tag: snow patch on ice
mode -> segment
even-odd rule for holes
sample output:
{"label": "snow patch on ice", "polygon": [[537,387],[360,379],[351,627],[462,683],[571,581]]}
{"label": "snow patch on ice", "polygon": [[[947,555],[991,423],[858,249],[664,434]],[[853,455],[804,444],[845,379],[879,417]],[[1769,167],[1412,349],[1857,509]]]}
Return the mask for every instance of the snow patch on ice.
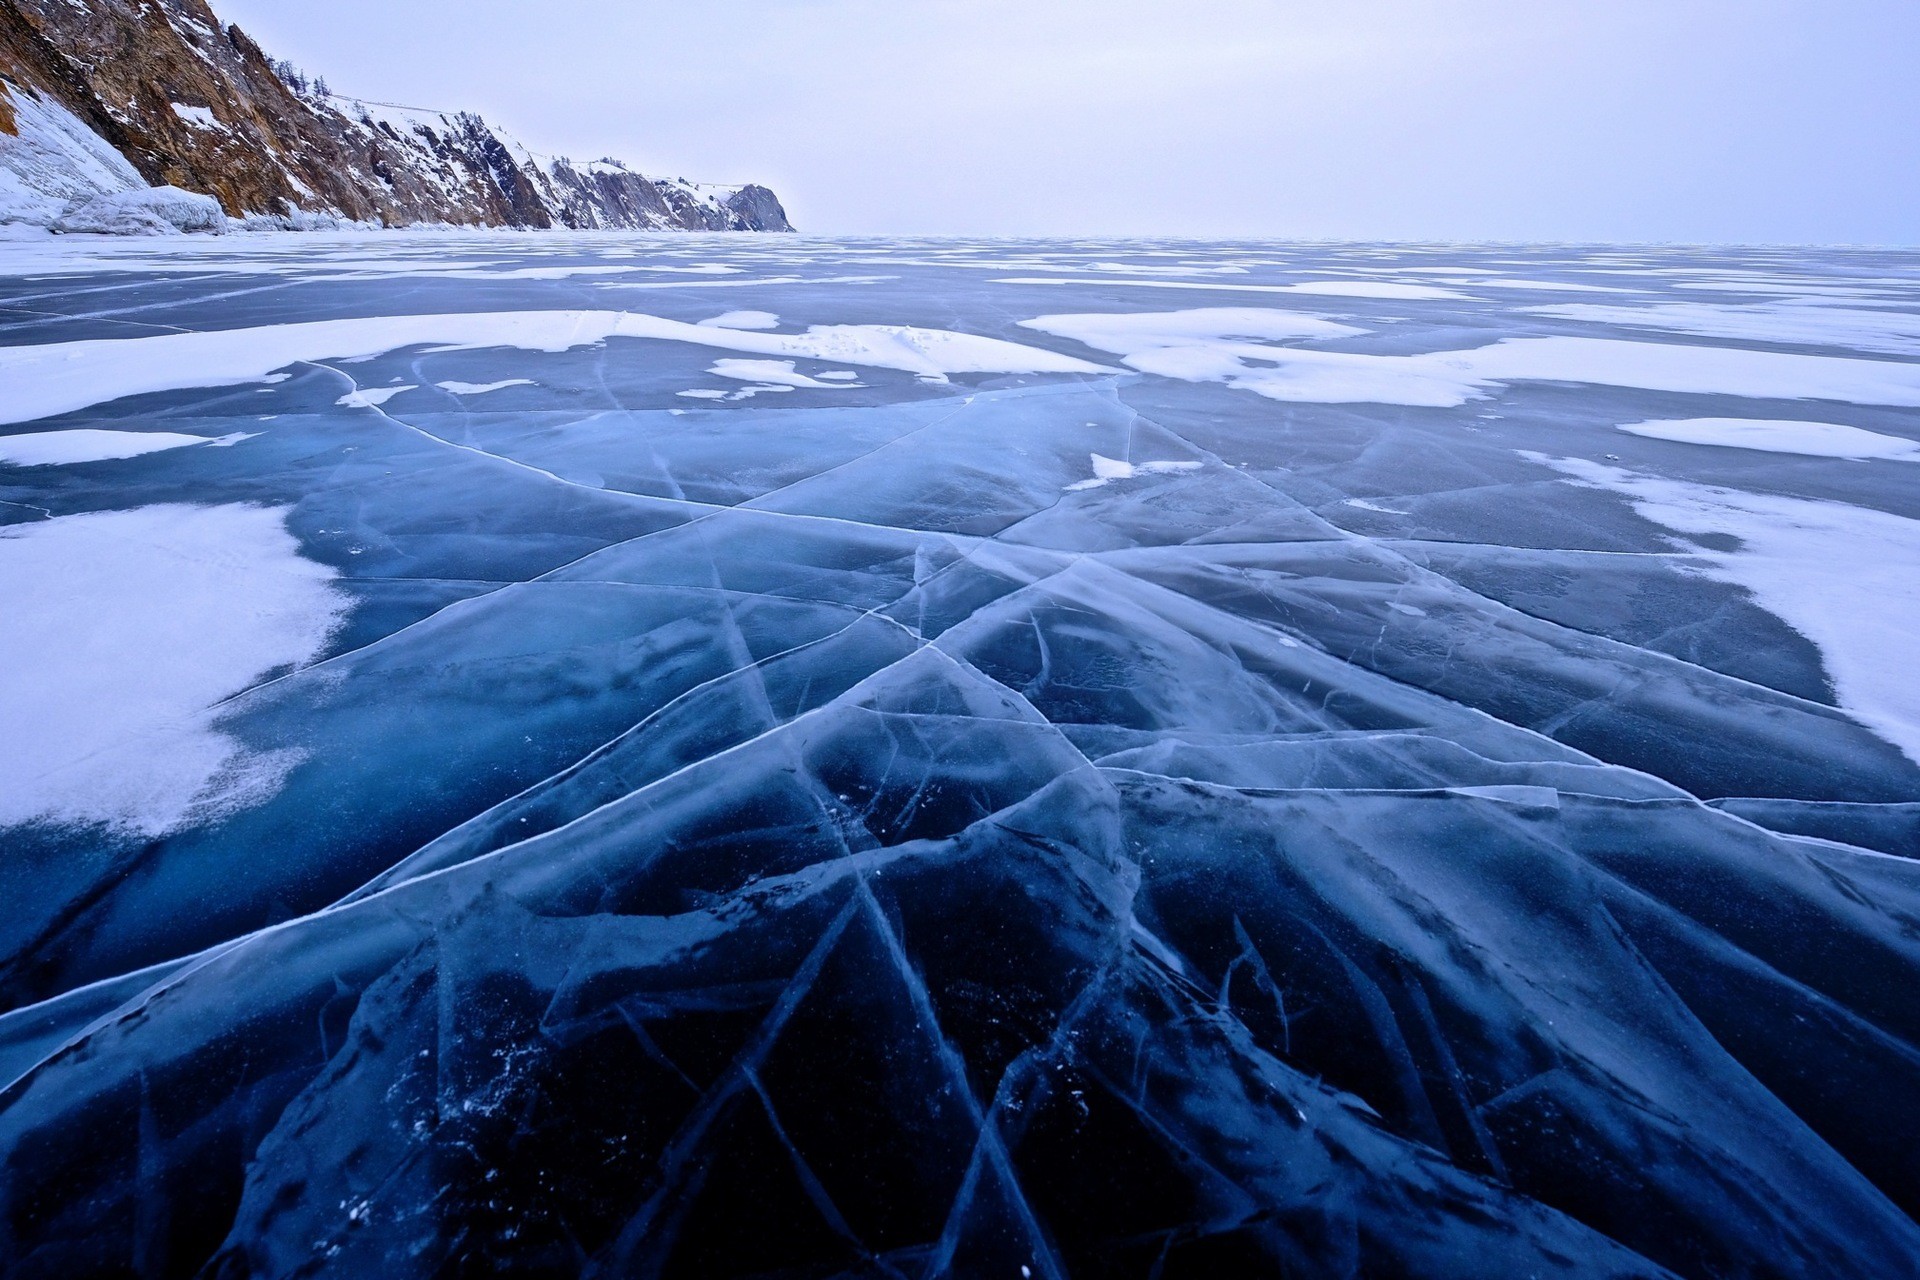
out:
{"label": "snow patch on ice", "polygon": [[1708,486],[1642,474],[1581,459],[1559,458],[1529,452],[1522,455],[1571,477],[1573,483],[1624,495],[1643,518],[1686,536],[1731,535],[1743,544],[1738,552],[1696,551],[1703,575],[1746,588],[1759,606],[1778,616],[1820,649],[1838,704],[1861,723],[1920,764],[1920,670],[1911,659],[1920,630],[1920,522],[1859,506]]}
{"label": "snow patch on ice", "polygon": [[1456,291],[1436,286],[1408,283],[1377,281],[1309,281],[1286,286],[1287,291],[1296,293],[1340,297],[1404,300],[1460,300],[1467,296]]}
{"label": "snow patch on ice", "polygon": [[[1366,281],[1314,281],[1283,285],[1265,285],[1127,278],[1103,281],[1105,285],[1144,288],[1240,292],[1406,300],[1467,300],[1467,295],[1436,286],[1394,282]],[[1045,277],[1010,277],[997,279],[993,283],[1039,286],[1087,286],[1087,279]]]}
{"label": "snow patch on ice", "polygon": [[504,348],[558,352],[622,337],[681,342],[757,355],[804,358],[904,371],[937,381],[956,373],[1110,373],[1114,370],[1044,349],[971,334],[906,326],[873,324],[816,326],[801,334],[751,333],[626,312],[553,310],[343,319],[220,331],[0,347],[0,422],[28,421],[138,394],[259,382],[274,372],[303,361],[368,359],[407,346],[431,346],[440,351]]}
{"label": "snow patch on ice", "polygon": [[217,731],[214,706],[277,669],[312,662],[342,618],[348,602],[332,585],[336,571],[304,558],[285,524],[286,509],[238,505],[166,505],[70,516],[0,529],[0,690],[0,722],[9,745],[0,755],[0,827],[36,822],[107,826],[153,837],[270,795],[297,759],[285,753],[249,757],[240,743]]}
{"label": "snow patch on ice", "polygon": [[1154,349],[1190,347],[1215,347],[1232,340],[1279,341],[1337,338],[1364,334],[1362,329],[1316,317],[1283,310],[1250,308],[1207,308],[1155,313],[1104,313],[1053,315],[1020,322],[1022,327],[1078,341],[1095,349],[1126,355]]}
{"label": "snow patch on ice", "polygon": [[378,407],[400,393],[418,389],[413,384],[378,388],[361,388],[344,395],[335,402],[337,406],[365,408]]}
{"label": "snow patch on ice", "polygon": [[861,385],[840,380],[824,381],[798,373],[792,360],[776,360],[727,358],[716,361],[709,370],[712,374],[744,382],[782,385],[794,388],[831,389]]}
{"label": "snow patch on ice", "polygon": [[1203,465],[1198,461],[1151,461],[1139,464],[1091,453],[1092,478],[1065,486],[1068,492],[1084,491],[1104,486],[1112,482],[1146,474],[1166,474],[1197,470]]}
{"label": "snow patch on ice", "polygon": [[1280,401],[1315,403],[1377,403],[1454,408],[1513,381],[1549,381],[1609,385],[1656,391],[1782,399],[1823,399],[1871,405],[1920,406],[1920,365],[1890,361],[1582,337],[1513,338],[1474,349],[1401,355],[1334,352],[1252,343],[1236,308],[1218,311],[1158,313],[1136,316],[1045,316],[1022,322],[1025,327],[1074,339],[1119,356],[1124,364],[1141,372],[1193,382],[1218,382]]}
{"label": "snow patch on ice", "polygon": [[1810,302],[1742,306],[1692,302],[1675,302],[1642,307],[1579,303],[1527,308],[1527,313],[1566,319],[1721,338],[1786,344],[1843,347],[1856,350],[1898,354],[1920,353],[1920,313],[1846,308]]}
{"label": "snow patch on ice", "polygon": [[442,381],[435,384],[438,388],[459,396],[478,396],[517,386],[527,386],[536,385],[535,380],[524,378],[512,378],[484,384],[471,383],[454,380]]}
{"label": "snow patch on ice", "polygon": [[1644,437],[1677,442],[1831,458],[1894,460],[1920,462],[1920,442],[1840,424],[1798,421],[1711,418],[1644,422],[1620,425],[1617,430]]}
{"label": "snow patch on ice", "polygon": [[254,433],[238,433],[217,437],[165,432],[139,432],[97,429],[70,429],[0,437],[0,463],[24,466],[57,465],[132,458],[152,453],[203,444],[213,447],[226,447],[253,437]]}

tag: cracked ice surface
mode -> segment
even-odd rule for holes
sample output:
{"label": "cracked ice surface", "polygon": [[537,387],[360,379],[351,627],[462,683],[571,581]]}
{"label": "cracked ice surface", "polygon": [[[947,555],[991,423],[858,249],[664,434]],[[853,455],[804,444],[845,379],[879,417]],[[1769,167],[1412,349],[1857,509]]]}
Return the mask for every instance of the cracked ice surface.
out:
{"label": "cracked ice surface", "polygon": [[401,234],[0,245],[0,887],[0,1270],[11,1276],[1910,1276],[1920,1259],[1920,491],[1914,487],[1920,258],[1901,253]]}

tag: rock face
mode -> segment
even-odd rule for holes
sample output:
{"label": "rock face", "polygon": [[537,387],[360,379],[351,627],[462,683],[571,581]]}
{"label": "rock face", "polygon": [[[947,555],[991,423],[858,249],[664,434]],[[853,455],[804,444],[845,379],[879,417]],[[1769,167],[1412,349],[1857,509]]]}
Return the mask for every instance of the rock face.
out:
{"label": "rock face", "polygon": [[[776,197],[763,187],[717,187],[651,179],[610,160],[582,166],[538,156],[470,114],[386,107],[290,88],[257,44],[237,27],[223,27],[203,0],[0,0],[0,192],[24,192],[0,205],[0,220],[51,221],[34,210],[126,188],[125,176],[97,152],[120,156],[145,186],[173,186],[213,195],[231,217],[324,215],[391,225],[430,223],[548,228],[792,230]],[[75,158],[49,165],[47,149]]]}

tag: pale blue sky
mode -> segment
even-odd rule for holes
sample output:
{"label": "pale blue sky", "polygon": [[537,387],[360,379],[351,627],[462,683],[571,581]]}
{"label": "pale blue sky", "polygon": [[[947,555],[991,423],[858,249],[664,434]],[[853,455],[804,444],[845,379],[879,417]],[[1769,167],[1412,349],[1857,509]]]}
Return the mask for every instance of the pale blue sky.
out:
{"label": "pale blue sky", "polygon": [[611,153],[650,172],[775,186],[804,230],[841,233],[1105,234],[1920,243],[1920,0],[827,0],[544,0],[212,0],[218,13],[345,92],[410,104],[477,109],[537,149],[588,158]]}

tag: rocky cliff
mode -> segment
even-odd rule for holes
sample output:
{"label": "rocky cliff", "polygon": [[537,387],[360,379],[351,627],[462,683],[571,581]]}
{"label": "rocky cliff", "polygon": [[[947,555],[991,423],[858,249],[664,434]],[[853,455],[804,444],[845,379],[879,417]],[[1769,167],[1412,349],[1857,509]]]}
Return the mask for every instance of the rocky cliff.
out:
{"label": "rocky cliff", "polygon": [[537,155],[470,114],[390,107],[334,97],[277,68],[239,27],[223,27],[202,0],[0,0],[0,220],[49,221],[76,198],[140,185],[177,187],[215,196],[230,217],[269,216],[297,225],[321,217],[398,226],[422,223],[524,227],[791,231],[777,197],[761,186],[717,187],[647,177],[611,160],[582,165]]}

